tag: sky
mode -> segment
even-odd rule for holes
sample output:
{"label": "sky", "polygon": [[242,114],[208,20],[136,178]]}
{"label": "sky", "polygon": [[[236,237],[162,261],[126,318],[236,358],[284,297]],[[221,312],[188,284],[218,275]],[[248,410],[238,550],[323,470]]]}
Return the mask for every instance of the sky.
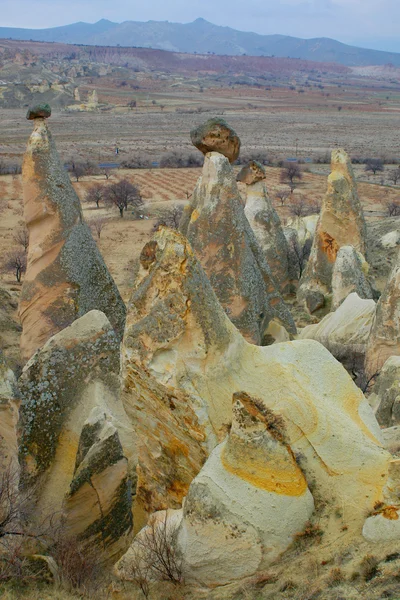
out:
{"label": "sky", "polygon": [[0,26],[32,28],[43,28],[69,24],[78,21],[95,22],[103,18],[118,22],[130,20],[139,21],[153,20],[186,23],[201,17],[213,23],[246,31],[252,31],[262,34],[281,34],[304,38],[319,37],[330,37],[349,44],[378,49],[400,52],[400,0],[245,0],[149,0],[145,2],[136,0],[0,0],[1,11]]}

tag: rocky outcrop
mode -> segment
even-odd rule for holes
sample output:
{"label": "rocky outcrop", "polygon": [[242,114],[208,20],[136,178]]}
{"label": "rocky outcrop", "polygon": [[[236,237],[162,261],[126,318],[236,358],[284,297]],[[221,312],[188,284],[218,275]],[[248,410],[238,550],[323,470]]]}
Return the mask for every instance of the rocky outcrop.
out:
{"label": "rocky outcrop", "polygon": [[15,376],[6,364],[2,354],[0,352],[0,482],[3,475],[15,479],[18,469],[18,455],[17,432],[19,397],[19,393]]}
{"label": "rocky outcrop", "polygon": [[386,361],[391,356],[400,356],[400,252],[390,275],[385,288],[377,304],[376,313],[367,349],[366,355],[365,370],[368,378],[379,372]]}
{"label": "rocky outcrop", "polygon": [[284,422],[279,416],[245,393],[234,394],[232,427],[227,439],[214,450],[201,471],[191,485],[184,505],[182,521],[177,534],[177,546],[183,558],[183,572],[186,581],[193,581],[211,586],[222,585],[250,576],[276,559],[291,543],[295,535],[301,533],[314,510],[314,502],[305,478],[286,442]]}
{"label": "rocky outcrop", "polygon": [[374,407],[376,417],[379,423],[382,427],[389,428],[400,425],[400,356],[392,356],[386,360],[372,389],[369,399],[370,404]]}
{"label": "rocky outcrop", "polygon": [[[105,315],[98,311],[91,311],[51,338],[28,362],[19,381],[21,396],[19,431],[19,457],[21,468],[21,487],[31,493],[35,508],[34,518],[39,521],[45,517],[59,518],[65,510],[71,523],[71,532],[82,539],[99,540],[112,555],[115,551],[114,542],[119,549],[123,531],[128,532],[131,526],[130,480],[135,468],[135,438],[120,399],[119,364],[119,340]],[[121,525],[115,524],[115,518]],[[128,469],[126,459],[130,462]]]}
{"label": "rocky outcrop", "polygon": [[248,166],[243,168],[237,176],[237,180],[246,183],[246,197],[245,214],[264,255],[278,289],[281,293],[290,292],[288,258],[288,245],[284,235],[279,216],[276,212],[268,195],[267,189],[263,180],[265,176],[265,168],[252,160]]}
{"label": "rocky outcrop", "polygon": [[24,212],[29,235],[28,263],[20,300],[20,317],[22,325],[21,353],[24,360],[28,360],[38,348],[42,347],[49,338],[92,309],[97,309],[105,312],[120,338],[124,331],[125,307],[117,288],[98,250],[89,228],[83,220],[80,203],[67,174],[60,160],[51,135],[44,118],[35,116],[38,111],[31,109],[34,120],[34,130],[29,140],[23,163],[23,178]]}
{"label": "rocky outcrop", "polygon": [[299,339],[313,339],[324,345],[336,359],[340,361],[348,370],[357,372],[363,368],[367,346],[375,314],[376,306],[375,301],[362,299],[354,292],[347,296],[346,300],[335,311],[325,316],[319,323],[305,327],[299,334]]}
{"label": "rocky outcrop", "polygon": [[293,320],[277,288],[270,269],[246,217],[232,169],[227,159],[219,153],[213,152],[206,155],[202,174],[195,188],[191,204],[184,213],[181,224],[181,230],[188,239],[196,255],[200,261],[221,304],[232,321],[246,339],[258,345],[262,344],[264,334],[271,320],[277,320],[293,335],[296,330]]}
{"label": "rocky outcrop", "polygon": [[[380,430],[370,406],[345,370],[324,347],[312,340],[302,340],[261,347],[247,343],[225,315],[187,241],[180,234],[162,228],[142,254],[141,268],[131,302],[124,339],[122,365],[125,390],[124,404],[136,419],[135,428],[142,440],[138,458],[140,486],[150,499],[158,482],[151,482],[151,473],[157,481],[159,465],[174,465],[174,472],[185,472],[184,466],[190,463],[201,442],[205,452],[210,453],[223,439],[232,419],[232,394],[241,390],[259,399],[262,405],[284,420],[287,445],[298,459],[307,482],[313,481],[315,494],[330,506],[346,506],[344,526],[360,531],[366,512],[372,509],[375,502],[383,498],[390,455],[381,447]],[[150,408],[146,403],[151,378],[156,381],[157,389],[164,390],[164,395],[154,399]],[[195,429],[192,421],[186,422],[183,417],[176,419],[183,412],[183,401],[188,415],[195,415],[198,423],[198,445],[193,443]],[[171,449],[169,439],[174,432],[179,441],[190,433],[190,443]],[[148,473],[150,484],[140,475],[143,463]],[[184,477],[180,475],[172,489],[173,494]],[[157,462],[150,460],[145,452],[157,457]]]}
{"label": "rocky outcrop", "polygon": [[211,152],[217,152],[227,157],[231,164],[238,158],[240,151],[240,140],[235,131],[228,125],[224,119],[220,118],[212,118],[192,130],[190,133],[191,140],[194,146],[200,150],[204,154]]}
{"label": "rocky outcrop", "polygon": [[18,316],[18,292],[11,291],[0,285],[0,347],[8,366],[15,372],[18,372],[21,367],[20,350],[20,345],[21,327]]}
{"label": "rocky outcrop", "polygon": [[374,299],[374,293],[363,269],[368,267],[363,256],[351,246],[342,246],[338,252],[332,274],[332,310],[336,310],[349,294],[355,292],[360,298],[369,299]]}
{"label": "rocky outcrop", "polygon": [[328,188],[323,203],[307,267],[301,281],[298,293],[299,300],[309,309],[307,298],[310,293],[317,292],[325,296],[332,291],[332,278],[333,268],[339,251],[342,246],[352,246],[365,257],[366,253],[366,228],[364,218],[350,159],[344,150],[337,149],[332,151],[331,166],[331,172],[328,178]]}

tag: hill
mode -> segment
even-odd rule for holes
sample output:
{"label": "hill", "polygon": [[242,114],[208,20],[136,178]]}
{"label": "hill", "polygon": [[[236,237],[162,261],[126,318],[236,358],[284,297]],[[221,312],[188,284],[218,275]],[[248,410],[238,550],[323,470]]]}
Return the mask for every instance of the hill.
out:
{"label": "hill", "polygon": [[348,66],[384,65],[389,63],[400,67],[400,53],[394,53],[354,47],[328,38],[303,39],[284,35],[262,35],[250,32],[243,32],[227,27],[218,26],[200,18],[188,24],[152,21],[144,22],[126,21],[122,23],[116,23],[103,19],[93,24],[80,22],[65,26],[45,29],[24,29],[0,27],[0,38],[76,44],[151,48],[189,53],[228,55],[274,56],[324,62],[335,62]]}

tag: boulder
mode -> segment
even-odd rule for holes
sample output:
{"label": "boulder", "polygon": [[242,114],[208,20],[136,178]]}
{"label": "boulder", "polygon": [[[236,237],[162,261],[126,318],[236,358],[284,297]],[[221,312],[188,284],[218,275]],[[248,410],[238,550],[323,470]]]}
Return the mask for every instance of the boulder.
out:
{"label": "boulder", "polygon": [[368,377],[372,377],[379,372],[386,361],[391,356],[400,356],[400,251],[398,254],[397,261],[392,270],[384,290],[377,304],[375,317],[367,347],[365,363],[365,370]]}
{"label": "boulder", "polygon": [[342,246],[338,252],[332,274],[332,310],[336,310],[349,294],[355,292],[360,298],[369,299],[373,299],[374,295],[373,291],[364,271],[368,267],[364,257],[351,246]]}
{"label": "boulder", "polygon": [[57,152],[53,139],[44,118],[35,118],[33,132],[29,140],[23,163],[23,188],[25,221],[29,232],[28,262],[20,299],[20,317],[22,325],[21,356],[26,361],[52,336],[92,309],[98,309],[106,314],[121,339],[123,332],[126,309],[116,286],[99,252],[89,228],[83,219],[81,205]]}
{"label": "boulder", "polygon": [[381,427],[388,428],[400,425],[400,356],[392,356],[387,359],[382,368],[371,391],[369,398],[369,402],[374,408],[376,417]]}
{"label": "boulder", "polygon": [[219,153],[214,152],[206,155],[202,173],[194,191],[191,204],[184,213],[180,228],[189,241],[196,255],[200,261],[220,302],[231,320],[246,338],[253,343],[259,345],[263,343],[263,335],[272,319],[278,319],[291,335],[297,332],[292,317],[280,294],[269,266],[246,217],[232,169],[227,159]]}
{"label": "boulder", "polygon": [[246,165],[241,169],[236,178],[237,181],[243,183],[247,185],[251,185],[260,181],[264,180],[266,177],[266,171],[263,165],[257,162],[252,160]]}
{"label": "boulder", "polygon": [[282,228],[280,219],[271,202],[265,184],[262,180],[255,179],[254,183],[249,183],[246,187],[246,203],[244,211],[247,218],[264,255],[278,289],[282,293],[289,292],[291,288],[288,261],[288,255],[289,251],[287,242]]}
{"label": "boulder", "polygon": [[[45,517],[51,517],[55,523],[65,510],[72,524],[70,533],[87,540],[97,539],[113,555],[115,551],[114,542],[120,547],[121,528],[128,534],[131,526],[130,479],[134,478],[136,462],[135,436],[122,405],[120,397],[119,368],[119,340],[106,316],[99,311],[91,311],[51,338],[27,363],[19,381],[21,396],[19,428],[19,459],[21,467],[21,488],[32,493],[32,501],[35,505],[34,520],[38,522]],[[113,514],[118,515],[119,524],[117,528]]]}
{"label": "boulder", "polygon": [[298,336],[299,339],[313,339],[324,345],[331,353],[337,359],[351,371],[356,371],[362,368],[364,362],[367,345],[375,315],[376,305],[374,301],[362,299],[354,292],[349,295],[336,311],[328,314],[317,324],[310,325],[301,330]]}
{"label": "boulder", "polygon": [[212,118],[192,130],[190,133],[191,140],[194,146],[200,150],[204,154],[211,152],[217,152],[227,157],[231,164],[238,158],[240,151],[240,139],[234,130],[228,125],[224,119],[220,118]]}
{"label": "boulder", "polygon": [[51,115],[51,109],[50,105],[46,103],[42,103],[29,108],[26,117],[29,120],[33,120],[37,118],[49,118]]}
{"label": "boulder", "polygon": [[324,198],[308,263],[301,280],[298,295],[299,300],[307,307],[307,297],[309,293],[317,291],[327,296],[332,290],[332,275],[338,252],[342,246],[353,246],[355,250],[366,256],[366,227],[361,204],[358,196],[356,182],[349,157],[344,150],[337,149],[332,151],[331,172],[328,178],[328,188]]}
{"label": "boulder", "polygon": [[[186,465],[191,465],[190,475],[202,469],[196,457],[200,445],[207,456],[223,441],[232,419],[232,394],[242,391],[260,400],[260,404],[284,420],[286,435],[286,445],[296,457],[307,482],[313,484],[313,493],[334,513],[334,507],[345,507],[344,518],[339,525],[360,532],[366,514],[383,496],[391,455],[383,449],[380,430],[370,406],[347,372],[323,346],[314,340],[301,340],[262,347],[247,343],[225,314],[188,242],[179,233],[162,228],[146,251],[131,300],[123,346],[122,369],[125,390],[124,403],[129,413],[136,417],[135,428],[142,440],[139,444],[138,473],[143,496],[151,499],[158,483],[160,465],[179,475],[166,487],[165,504],[178,509],[177,503],[169,504],[169,495],[174,495],[187,470]],[[171,447],[170,440],[174,434],[180,443],[183,435],[190,443]],[[188,417],[197,418],[197,441],[195,423],[183,417],[183,403]],[[141,479],[142,464],[149,473]],[[150,377],[155,387],[148,392]],[[146,454],[157,457],[157,461],[150,460]],[[151,486],[145,496],[146,485]],[[146,404],[150,395],[152,404]]]}

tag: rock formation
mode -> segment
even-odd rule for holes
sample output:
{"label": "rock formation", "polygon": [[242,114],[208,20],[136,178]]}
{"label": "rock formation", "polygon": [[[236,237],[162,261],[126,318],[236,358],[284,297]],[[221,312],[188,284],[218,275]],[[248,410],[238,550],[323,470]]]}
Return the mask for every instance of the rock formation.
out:
{"label": "rock formation", "polygon": [[376,313],[369,340],[366,355],[365,371],[368,377],[372,377],[376,373],[378,373],[383,365],[390,356],[400,356],[400,251],[398,254],[397,261],[392,270],[384,290],[377,304]]}
{"label": "rock formation", "polygon": [[14,374],[8,367],[5,362],[2,354],[0,352],[0,477],[7,473],[14,479],[18,469],[18,458],[17,431],[19,396],[16,379]]}
{"label": "rock formation", "polygon": [[184,213],[181,224],[181,230],[188,239],[203,267],[219,300],[229,317],[246,339],[258,345],[264,342],[263,338],[269,324],[273,320],[284,326],[289,333],[294,334],[296,330],[293,320],[277,288],[270,269],[245,215],[243,206],[231,166],[226,158],[217,152],[210,152],[205,157],[202,175],[195,188],[191,204]]}
{"label": "rock formation", "polygon": [[328,178],[328,188],[323,203],[310,256],[298,293],[299,299],[311,313],[317,308],[308,302],[308,297],[316,293],[325,296],[332,291],[332,273],[338,252],[342,246],[352,246],[365,257],[366,253],[366,228],[361,205],[357,192],[357,188],[350,160],[347,154],[342,150],[337,149],[332,151],[331,172]]}
{"label": "rock formation", "polygon": [[28,111],[28,118],[34,119],[34,130],[29,140],[23,163],[23,178],[24,212],[29,235],[28,263],[20,300],[20,316],[23,329],[21,340],[21,352],[23,359],[27,360],[53,335],[90,310],[97,309],[105,312],[120,338],[124,332],[125,306],[93,239],[89,228],[83,220],[80,203],[67,174],[60,160],[44,116],[48,115],[50,109],[40,105]]}
{"label": "rock formation", "polygon": [[[82,539],[99,539],[111,554],[120,549],[122,534],[127,534],[131,527],[131,477],[135,467],[135,438],[120,399],[119,366],[119,340],[105,315],[98,311],[91,311],[51,338],[27,363],[20,379],[21,402],[19,428],[19,457],[21,468],[21,485],[24,490],[30,490],[36,506],[35,517],[38,521],[46,516],[58,519],[64,511],[73,525],[71,530]],[[130,461],[129,474],[126,458]],[[113,528],[117,519],[120,524]]]}
{"label": "rock formation", "polygon": [[373,299],[374,296],[372,288],[368,281],[363,269],[366,264],[365,259],[351,246],[342,246],[338,252],[332,274],[332,310],[336,310],[351,292],[356,292],[360,298],[369,299]]}
{"label": "rock formation", "polygon": [[[400,356],[392,356],[386,360],[383,366],[368,398],[370,403],[374,408],[376,417],[379,423],[382,427],[389,428],[400,425]],[[400,434],[397,439],[400,443]]]}
{"label": "rock formation", "polygon": [[288,245],[281,224],[280,219],[269,198],[264,180],[266,175],[264,167],[253,160],[238,173],[237,180],[246,184],[246,197],[245,214],[264,255],[278,289],[281,293],[290,292],[288,264]]}
{"label": "rock formation", "polygon": [[191,140],[194,146],[200,150],[204,154],[215,151],[227,157],[231,164],[238,158],[240,151],[240,140],[235,131],[226,123],[224,119],[218,118],[212,118],[192,130],[190,133]]}
{"label": "rock formation", "polygon": [[376,306],[374,301],[359,298],[358,294],[354,292],[347,296],[346,300],[335,311],[325,316],[319,323],[307,326],[299,334],[299,339],[313,339],[324,345],[331,353],[337,359],[350,371],[361,371],[364,364],[366,350],[375,314]]}
{"label": "rock formation", "polygon": [[18,316],[18,293],[14,291],[11,292],[0,284],[0,347],[7,364],[13,371],[17,372],[21,366],[20,351],[20,343],[21,327]]}
{"label": "rock formation", "polygon": [[[361,526],[366,512],[383,497],[390,455],[382,449],[379,428],[370,407],[345,370],[323,346],[309,339],[260,347],[247,343],[225,315],[189,245],[183,237],[167,229],[161,229],[142,255],[142,268],[132,297],[124,340],[122,361],[125,390],[124,402],[128,412],[136,417],[135,429],[143,440],[138,459],[140,479],[142,464],[148,472],[150,483],[143,477],[139,484],[144,490],[148,484],[150,499],[156,484],[150,481],[152,471],[158,476],[158,464],[173,464],[180,468],[180,459],[187,464],[198,447],[192,443],[171,449],[168,432],[175,426],[175,412],[182,413],[181,402],[197,416],[200,435],[208,454],[223,438],[232,416],[232,394],[240,390],[260,399],[262,405],[284,420],[287,446],[300,459],[300,466],[308,482],[313,481],[316,495],[330,506],[346,506],[346,526],[353,529]],[[145,400],[152,379],[167,392],[148,408]],[[151,455],[157,456],[157,465],[146,456],[145,441]],[[162,410],[162,423],[154,418],[154,409]],[[135,378],[140,369],[146,376]],[[178,428],[176,435],[181,440],[181,433]],[[175,490],[182,477],[176,481]]]}

